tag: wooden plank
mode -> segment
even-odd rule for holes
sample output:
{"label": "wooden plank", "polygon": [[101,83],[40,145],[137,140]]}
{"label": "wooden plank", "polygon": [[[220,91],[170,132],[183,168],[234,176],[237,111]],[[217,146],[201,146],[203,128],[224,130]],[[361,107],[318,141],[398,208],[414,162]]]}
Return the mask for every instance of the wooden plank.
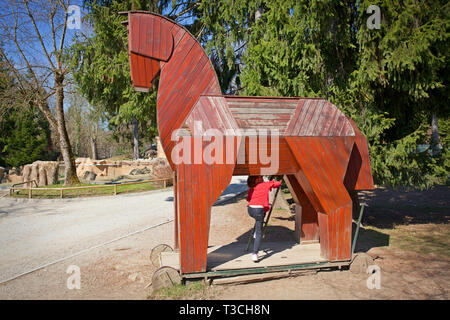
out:
{"label": "wooden plank", "polygon": [[302,210],[301,211],[302,215],[300,221],[300,236],[299,240],[303,243],[303,241],[313,241],[319,239],[318,222],[317,212],[314,208],[294,175],[286,175],[285,178],[286,183],[290,191],[293,196],[294,201],[301,206]]}
{"label": "wooden plank", "polygon": [[195,271],[195,266],[194,261],[195,257],[194,248],[194,234],[196,230],[193,227],[193,216],[194,212],[193,201],[193,192],[192,188],[193,180],[192,169],[192,165],[184,164],[185,172],[185,191],[184,189],[186,200],[185,210],[186,220],[186,228],[184,234],[184,238],[186,238],[186,247],[184,251],[185,253],[183,256],[185,257],[184,272],[188,273],[192,270]]}
{"label": "wooden plank", "polygon": [[308,115],[308,114],[312,112],[313,104],[316,102],[313,100],[307,100],[302,106],[302,110],[295,122],[295,124],[292,132],[287,133],[291,135],[299,136],[298,131],[299,133],[302,128],[303,124]]}
{"label": "wooden plank", "polygon": [[304,137],[300,138],[286,137],[286,140],[291,147],[291,150],[301,170],[295,176],[314,207],[319,212],[330,212],[330,207],[329,200],[326,195],[330,193],[328,181],[324,181],[324,177],[320,170],[320,164],[317,162],[316,157],[308,143],[308,139]]}
{"label": "wooden plank", "polygon": [[[165,121],[158,115],[158,120],[160,123],[160,127],[161,131],[160,134],[162,142],[165,144],[170,137],[171,130],[173,130],[181,127],[190,111],[200,95],[203,93],[206,86],[213,75],[214,71],[210,69],[208,64],[204,63],[202,72],[206,77],[199,79],[192,76],[191,81],[187,81],[186,83],[190,83],[190,87],[183,89],[185,93],[187,89],[187,94],[181,95],[172,94],[173,97],[166,102],[167,107],[164,116],[167,121]],[[159,100],[157,105],[160,106]],[[193,97],[197,95],[197,99]],[[167,108],[171,106],[170,110]],[[180,86],[180,90],[182,90]]]}
{"label": "wooden plank", "polygon": [[[352,119],[348,119],[353,128],[355,132],[356,137],[355,142],[357,149],[355,152],[356,153],[350,161],[349,164],[352,163],[348,170],[353,170],[358,176],[356,184],[354,188],[355,190],[374,189],[373,179],[371,170],[369,154],[367,142],[364,136],[356,126]],[[359,162],[359,158],[361,159]]]}
{"label": "wooden plank", "polygon": [[[207,248],[210,218],[210,209],[212,205],[228,185],[234,168],[234,163],[230,164],[216,164],[212,165],[202,164],[182,164],[178,165],[178,176],[184,175],[184,190],[179,189],[183,194],[179,194],[179,199],[185,203],[179,203],[180,221],[180,260],[180,266],[182,273],[202,272],[206,270],[207,262]],[[203,191],[205,186],[211,186],[212,193]],[[194,138],[191,138],[190,143],[193,148]],[[206,143],[202,143],[202,148],[206,147]],[[225,158],[225,154],[221,156]]]}
{"label": "wooden plank", "polygon": [[319,120],[322,116],[322,112],[323,108],[327,101],[323,100],[322,101],[318,101],[318,102],[315,108],[313,117],[312,117],[310,122],[308,126],[304,128],[304,135],[309,136],[317,135],[316,134],[316,127]]}
{"label": "wooden plank", "polygon": [[[178,189],[178,216],[179,220],[178,227],[178,235],[180,248],[180,252],[187,252],[187,238],[185,235],[185,230],[187,230],[186,221],[186,202],[185,181],[185,171],[183,165],[177,165]],[[187,264],[186,258],[186,254],[180,254],[180,271],[184,273],[185,267]]]}
{"label": "wooden plank", "polygon": [[[322,203],[326,203],[327,207],[326,212],[329,213],[333,212],[336,208],[340,206],[341,200],[344,196],[345,189],[343,186],[342,181],[339,180],[334,164],[330,163],[330,156],[321,144],[321,138],[306,138],[301,140],[305,144],[305,148],[310,151],[310,157],[315,163],[314,168],[308,169],[311,171],[315,171],[320,179],[315,180],[316,190],[320,188],[322,193],[318,194]],[[316,184],[322,184],[320,187]]]}
{"label": "wooden plank", "polygon": [[201,165],[193,164],[189,166],[192,171],[191,183],[192,193],[192,226],[193,230],[192,235],[192,241],[193,253],[192,257],[193,263],[193,270],[204,270],[201,265],[202,263],[201,259],[202,253],[202,243],[204,235],[202,233],[203,230],[202,225],[203,208],[200,204],[200,198],[203,194],[200,194],[199,177],[200,172],[199,167]]}
{"label": "wooden plank", "polygon": [[[277,242],[262,242],[260,249],[261,260],[257,265],[257,267],[279,266],[315,262],[322,262],[327,260],[320,256],[320,244],[316,243],[303,245],[295,243],[294,241],[281,241]],[[246,243],[236,242],[208,248],[208,268],[213,271],[240,269],[255,267],[255,263],[251,259],[251,253],[246,251]]]}
{"label": "wooden plank", "polygon": [[175,59],[171,59],[165,64],[164,69],[164,78],[162,75],[160,81],[160,85],[158,89],[158,101],[162,95],[166,95],[167,92],[171,91],[173,84],[179,79],[181,72],[180,68],[186,56],[194,46],[195,42],[190,39],[188,34],[183,30],[180,41],[173,50],[173,56],[179,58]]}
{"label": "wooden plank", "polygon": [[[193,41],[185,41],[189,46],[187,53],[183,53],[184,56],[182,61],[175,61],[172,65],[172,59],[166,66],[166,72],[170,73],[172,76],[168,79],[161,79],[165,81],[162,84],[163,89],[157,98],[158,108],[167,112],[175,107],[175,111],[182,106],[177,105],[173,105],[173,100],[181,93],[181,97],[185,97],[179,89],[187,90],[193,85],[192,81],[194,77],[192,73],[200,71],[207,62],[207,58],[199,54],[200,50]],[[170,119],[169,115],[163,113],[161,119]],[[171,107],[171,109],[163,110],[167,106]]]}
{"label": "wooden plank", "polygon": [[263,281],[279,279],[288,277],[292,277],[302,275],[309,275],[316,274],[318,270],[294,270],[296,271],[291,270],[291,271],[274,272],[266,273],[261,273],[249,275],[236,276],[221,278],[214,279],[212,283],[214,285],[243,284],[259,282]]}
{"label": "wooden plank", "polygon": [[332,135],[330,131],[330,129],[334,122],[335,118],[339,115],[339,111],[338,108],[334,107],[329,101],[326,106],[326,112],[325,112],[323,117],[324,119],[324,123],[323,127],[319,130],[319,135],[324,136],[330,136]]}
{"label": "wooden plank", "polygon": [[179,239],[178,212],[178,180],[176,171],[174,171],[173,176],[173,180],[174,208],[174,249],[176,252],[179,248]]}
{"label": "wooden plank", "polygon": [[236,116],[236,115],[241,114],[289,114],[294,111],[293,110],[292,108],[269,108],[271,107],[263,108],[250,107],[248,108],[240,108],[230,109],[232,114]]}
{"label": "wooden plank", "polygon": [[347,121],[345,115],[335,106],[323,99],[309,100],[311,99],[305,99],[302,104],[300,102],[287,127],[285,135],[288,136],[354,136],[354,131],[349,121]]}
{"label": "wooden plank", "polygon": [[153,58],[159,60],[167,61],[172,51],[173,45],[173,39],[170,25],[164,22],[163,23],[164,18],[152,15],[140,13],[129,13],[129,26],[131,40],[129,43],[129,51],[149,58]]}
{"label": "wooden plank", "polygon": [[[336,167],[320,141],[326,141],[325,138],[306,138],[296,138],[305,149],[315,156],[310,158],[307,153],[300,151],[301,158],[297,158],[302,170],[306,170],[305,175],[309,181],[314,192],[325,209],[325,211],[319,210],[319,231],[322,248],[322,256],[333,261],[348,258],[348,250],[350,243],[348,236],[348,228],[351,228],[351,224],[347,219],[347,215],[351,214],[351,200],[343,184],[339,179]],[[300,180],[302,187],[305,182]]]}

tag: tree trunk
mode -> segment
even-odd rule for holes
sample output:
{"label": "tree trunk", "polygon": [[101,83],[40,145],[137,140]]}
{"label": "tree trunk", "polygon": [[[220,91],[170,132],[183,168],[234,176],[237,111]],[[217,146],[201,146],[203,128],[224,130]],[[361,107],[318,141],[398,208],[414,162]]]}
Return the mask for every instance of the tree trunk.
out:
{"label": "tree trunk", "polygon": [[57,119],[57,126],[59,135],[60,147],[65,167],[65,178],[64,185],[68,185],[79,184],[80,182],[77,176],[76,171],[75,159],[74,159],[65,123],[64,110],[63,104],[64,98],[64,93],[63,80],[64,80],[62,76],[56,75],[55,78],[55,106]]}
{"label": "tree trunk", "polygon": [[98,124],[96,123],[94,123],[91,128],[90,140],[91,148],[91,158],[94,160],[98,160],[98,150],[96,141],[98,136]]}
{"label": "tree trunk", "polygon": [[136,118],[133,118],[132,121],[134,130],[133,139],[133,159],[139,159],[139,150],[138,131],[138,122]]}
{"label": "tree trunk", "polygon": [[91,135],[90,140],[91,145],[92,157],[90,157],[94,160],[98,160],[98,154],[96,141],[94,137],[92,136]]}
{"label": "tree trunk", "polygon": [[432,118],[431,131],[432,129],[431,138],[431,145],[433,149],[433,155],[435,155],[439,153],[439,143],[438,124],[438,118],[436,112],[433,112],[432,114]]}

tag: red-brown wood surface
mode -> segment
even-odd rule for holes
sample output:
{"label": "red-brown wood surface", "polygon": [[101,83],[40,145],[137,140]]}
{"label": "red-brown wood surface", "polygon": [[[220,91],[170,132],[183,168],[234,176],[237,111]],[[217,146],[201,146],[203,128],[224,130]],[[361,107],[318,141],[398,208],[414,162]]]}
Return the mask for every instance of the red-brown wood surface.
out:
{"label": "red-brown wood surface", "polygon": [[[184,162],[177,165],[178,183],[178,224],[178,235],[180,247],[180,272],[185,273],[200,272],[206,270],[207,253],[211,208],[215,201],[222,193],[228,185],[233,174],[234,164],[226,164],[225,160],[227,156],[226,150],[221,157],[217,157],[215,163],[209,164],[194,164],[194,153],[188,163]],[[236,137],[233,140],[233,152],[235,156],[241,138]],[[191,148],[194,148],[195,143],[194,138],[190,139]],[[203,142],[200,152],[204,151],[207,144]]]}
{"label": "red-brown wood surface", "polygon": [[[330,260],[345,260],[350,258],[352,214],[352,201],[348,193],[356,190],[373,188],[367,141],[353,121],[343,114],[336,106],[321,98],[294,98],[230,96],[222,95],[216,73],[208,57],[199,43],[185,28],[159,15],[142,12],[128,12],[130,71],[135,90],[150,90],[155,77],[160,73],[157,101],[157,115],[159,135],[170,165],[175,172],[175,243],[179,245],[181,273],[191,273],[205,271],[211,211],[211,207],[228,185],[232,175],[257,175],[261,174],[284,175],[294,200],[302,206],[301,229],[301,240],[320,240],[322,256]],[[209,152],[213,144],[222,146],[222,152],[215,150],[209,154],[216,160],[212,164],[202,157]],[[225,148],[232,140],[232,148]],[[186,154],[183,162],[177,161]]]}
{"label": "red-brown wood surface", "polygon": [[302,209],[301,222],[301,241],[308,241],[319,240],[318,217],[317,212],[312,205],[295,176],[296,175],[285,175],[285,181],[293,197],[295,203],[300,204]]}
{"label": "red-brown wood surface", "polygon": [[[352,201],[343,183],[342,167],[332,152],[329,152],[329,146],[336,137],[286,137],[286,141],[291,147],[300,168],[299,173],[295,175],[298,181],[315,210],[319,213],[319,236],[322,244],[321,249],[322,255],[330,260],[344,260],[350,258],[351,227]],[[338,152],[349,158],[351,150],[345,147],[348,143],[343,143]],[[354,137],[344,137],[340,139],[354,140]]]}

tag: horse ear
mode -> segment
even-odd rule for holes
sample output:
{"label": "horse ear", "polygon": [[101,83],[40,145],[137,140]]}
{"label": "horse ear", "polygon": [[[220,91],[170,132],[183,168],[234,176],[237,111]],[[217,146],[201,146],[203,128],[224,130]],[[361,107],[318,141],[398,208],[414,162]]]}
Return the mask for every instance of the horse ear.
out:
{"label": "horse ear", "polygon": [[129,51],[133,53],[158,60],[167,62],[171,55],[173,48],[173,36],[171,32],[171,23],[166,19],[160,16],[146,13],[138,13],[130,12],[128,24],[129,32]]}

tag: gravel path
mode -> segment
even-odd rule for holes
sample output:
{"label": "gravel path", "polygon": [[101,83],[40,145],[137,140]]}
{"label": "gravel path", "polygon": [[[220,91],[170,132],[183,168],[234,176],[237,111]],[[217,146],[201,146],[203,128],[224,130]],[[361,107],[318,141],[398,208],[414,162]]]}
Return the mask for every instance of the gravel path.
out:
{"label": "gravel path", "polygon": [[[2,253],[0,257],[0,283],[46,264],[56,261],[118,238],[155,226],[173,219],[173,189],[162,190],[123,195],[87,198],[54,200],[0,198],[0,249]],[[224,201],[238,193],[246,190],[245,177],[233,177],[230,185],[217,202]]]}

